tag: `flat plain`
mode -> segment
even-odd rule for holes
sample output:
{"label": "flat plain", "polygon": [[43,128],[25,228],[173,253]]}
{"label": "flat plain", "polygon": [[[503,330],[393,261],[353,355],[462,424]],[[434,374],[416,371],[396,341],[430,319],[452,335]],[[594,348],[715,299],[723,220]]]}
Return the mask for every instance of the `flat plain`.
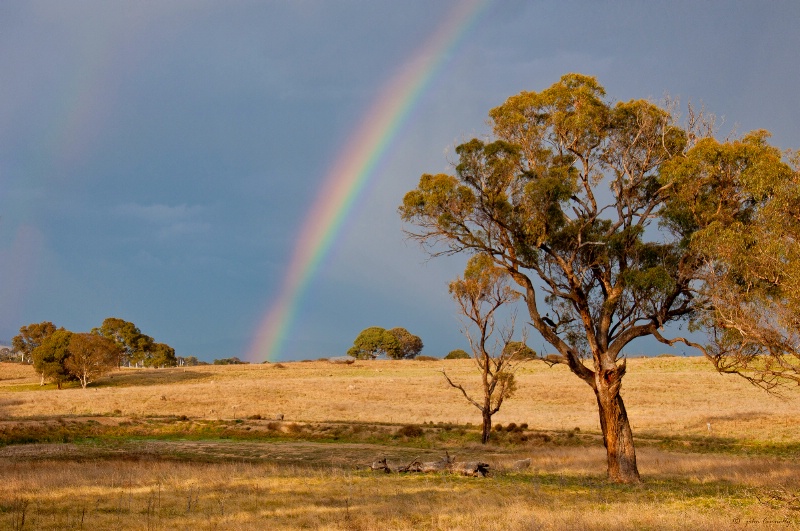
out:
{"label": "flat plain", "polygon": [[[605,481],[605,458],[593,393],[564,367],[528,361],[518,369],[519,391],[493,419],[500,428],[487,446],[479,444],[479,412],[443,381],[442,368],[455,380],[477,387],[478,377],[470,360],[414,361],[360,361],[347,365],[323,361],[116,371],[86,389],[42,387],[31,366],[0,364],[0,503],[0,529],[675,529],[800,528],[800,391],[788,388],[782,396],[770,395],[736,376],[720,375],[701,357],[630,358],[622,392],[633,427],[642,484],[616,486]],[[474,478],[445,474],[386,474],[370,471],[368,465],[383,456],[396,466],[419,460],[437,460],[446,452],[460,460],[482,460],[490,464],[490,476]]]}

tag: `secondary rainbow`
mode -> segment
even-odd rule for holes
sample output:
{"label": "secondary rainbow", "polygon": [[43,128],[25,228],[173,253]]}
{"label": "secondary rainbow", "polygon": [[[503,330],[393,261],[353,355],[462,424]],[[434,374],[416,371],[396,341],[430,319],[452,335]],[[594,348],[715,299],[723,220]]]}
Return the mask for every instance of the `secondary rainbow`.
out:
{"label": "secondary rainbow", "polygon": [[356,130],[350,137],[325,178],[317,198],[310,209],[282,282],[280,292],[262,321],[246,356],[250,361],[275,360],[279,358],[308,285],[335,241],[348,214],[416,103],[450,53],[473,25],[488,4],[487,0],[472,0],[458,3],[428,40],[387,84],[369,108]]}

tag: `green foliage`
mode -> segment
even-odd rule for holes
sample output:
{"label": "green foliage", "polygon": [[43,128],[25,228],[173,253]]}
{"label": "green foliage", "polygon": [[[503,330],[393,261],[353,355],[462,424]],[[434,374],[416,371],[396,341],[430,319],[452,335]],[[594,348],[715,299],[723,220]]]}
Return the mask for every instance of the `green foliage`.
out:
{"label": "green foliage", "polygon": [[54,332],[45,338],[39,346],[32,351],[33,364],[36,371],[41,374],[43,378],[55,382],[58,388],[62,388],[63,383],[77,378],[68,370],[66,363],[67,359],[70,355],[69,346],[73,333],[63,329]]}
{"label": "green foliage", "polygon": [[135,365],[143,362],[153,344],[153,338],[141,333],[141,331],[132,322],[128,322],[118,318],[110,317],[104,320],[100,328],[95,331],[103,336],[112,339],[119,345],[121,354],[119,361],[119,365]]}
{"label": "green foliage", "polygon": [[177,365],[177,359],[175,355],[175,349],[163,343],[154,343],[149,353],[149,355],[144,362],[145,366],[150,367],[172,367]]}
{"label": "green foliage", "polygon": [[20,333],[12,338],[12,346],[15,351],[22,354],[23,360],[28,363],[32,363],[31,355],[34,349],[40,345],[45,339],[56,331],[56,328],[52,322],[42,322],[37,324],[36,323],[21,327],[19,331]]}
{"label": "green foliage", "polygon": [[713,330],[709,343],[701,347],[720,372],[739,372],[753,383],[770,389],[787,382],[800,383],[800,213],[800,171],[783,160],[782,152],[767,143],[768,133],[758,130],[738,140],[722,143],[710,138],[698,143],[683,160],[676,161],[664,170],[663,179],[675,188],[676,202],[670,203],[665,224],[683,234],[687,247],[697,255],[703,279],[698,299],[703,302],[702,310],[695,314],[690,324],[693,329]]}
{"label": "green foliage", "polygon": [[238,357],[229,357],[231,358],[214,359],[213,362],[214,365],[232,365],[245,364],[249,364],[249,362],[240,360]]}
{"label": "green foliage", "polygon": [[354,341],[354,345],[348,350],[347,354],[357,359],[374,359],[381,355],[385,355],[390,358],[394,359],[398,359],[402,358],[402,347],[396,336],[381,327],[371,327],[362,331]]}
{"label": "green foliage", "polygon": [[100,328],[93,331],[116,342],[120,348],[119,365],[153,367],[176,366],[178,360],[172,347],[162,343],[156,343],[153,338],[143,333],[132,322],[128,322],[118,318],[111,317],[104,320]]}
{"label": "green foliage", "polygon": [[68,355],[64,361],[64,366],[70,374],[79,379],[81,386],[85,389],[88,384],[116,368],[120,353],[120,348],[113,340],[97,334],[87,333],[80,333],[71,335],[68,346]]}
{"label": "green foliage", "polygon": [[[416,189],[407,193],[399,210],[403,219],[419,227],[410,237],[438,247],[433,254],[466,252],[505,270],[522,290],[532,325],[582,379],[591,384],[594,370],[618,361],[624,346],[638,337],[652,335],[666,343],[677,340],[661,336],[666,323],[693,319],[694,326],[733,343],[742,339],[732,326],[720,327],[721,319],[706,312],[722,303],[696,294],[727,279],[729,289],[762,300],[761,306],[791,305],[798,288],[796,260],[797,233],[787,228],[800,226],[794,213],[800,206],[797,171],[783,161],[783,154],[767,143],[768,134],[760,130],[723,143],[692,121],[688,130],[677,125],[669,110],[645,100],[610,103],[602,86],[593,77],[570,73],[542,92],[521,92],[489,112],[494,138],[469,140],[456,148],[455,175],[422,175]],[[557,328],[550,325],[539,308],[543,300],[557,319]],[[794,322],[787,315],[781,329],[791,331]],[[592,358],[592,368],[580,360]]]}
{"label": "green foliage", "polygon": [[462,349],[456,349],[451,351],[446,355],[444,359],[470,359],[471,355]]}
{"label": "green foliage", "polygon": [[538,358],[537,353],[523,342],[511,341],[506,344],[503,350],[505,355],[514,360],[534,360]]}
{"label": "green foliage", "polygon": [[396,353],[396,359],[412,359],[419,355],[423,348],[423,343],[420,337],[412,334],[404,328],[393,328],[387,331],[396,338],[399,344],[399,349]]}

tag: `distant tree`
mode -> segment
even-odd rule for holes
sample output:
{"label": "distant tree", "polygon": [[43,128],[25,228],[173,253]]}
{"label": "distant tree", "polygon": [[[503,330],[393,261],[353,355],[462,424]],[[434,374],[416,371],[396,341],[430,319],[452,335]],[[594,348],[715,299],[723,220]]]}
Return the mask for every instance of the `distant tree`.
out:
{"label": "distant tree", "polygon": [[194,356],[188,356],[184,357],[177,357],[177,366],[198,366],[199,362],[198,358]]}
{"label": "distant tree", "polygon": [[174,348],[162,343],[154,343],[147,354],[148,354],[144,361],[145,366],[152,367],[173,367],[177,365],[177,360]]}
{"label": "distant tree", "polygon": [[0,361],[9,362],[19,362],[23,360],[17,358],[16,354],[8,347],[2,347],[4,348],[0,348]]}
{"label": "distant tree", "polygon": [[404,328],[393,328],[387,331],[398,340],[400,347],[395,359],[412,359],[419,355],[423,348],[423,343],[420,337],[412,334]]}
{"label": "distant tree", "polygon": [[[513,323],[499,332],[500,337],[492,347],[489,343],[495,332],[495,317],[497,310],[506,304],[517,300],[520,295],[509,286],[509,276],[503,269],[495,267],[490,257],[481,253],[469,259],[463,278],[458,278],[449,284],[450,293],[458,304],[460,311],[471,323],[464,330],[473,352],[473,358],[480,372],[483,396],[479,398],[472,397],[461,384],[454,383],[442,368],[442,372],[449,385],[459,390],[468,401],[482,412],[482,443],[487,444],[490,435],[493,415],[498,412],[504,401],[512,396],[516,388],[514,376],[515,362],[521,349],[513,348],[512,344],[524,346],[524,342],[518,343],[510,341],[513,334]],[[477,333],[473,336],[468,329],[470,325],[477,329]]]}
{"label": "distant tree", "polygon": [[470,359],[471,355],[462,349],[456,349],[451,351],[446,355],[444,359]]}
{"label": "distant tree", "polygon": [[214,359],[213,362],[214,365],[231,365],[246,364],[250,363],[246,361],[243,361],[237,357],[229,357],[231,358]]}
{"label": "distant tree", "polygon": [[92,331],[113,340],[120,346],[120,357],[118,361],[119,366],[136,364],[143,363],[154,342],[152,338],[142,333],[132,322],[128,322],[118,318],[110,317],[104,320],[100,328]]}
{"label": "distant tree", "polygon": [[74,375],[66,368],[66,361],[70,354],[69,350],[69,346],[73,333],[63,329],[59,329],[46,337],[40,345],[33,350],[32,354],[34,369],[45,379],[53,381],[57,384],[58,389],[61,389],[64,382],[75,379]]}
{"label": "distant tree", "polygon": [[87,333],[76,333],[71,336],[68,346],[68,355],[64,361],[64,365],[68,372],[79,380],[84,389],[92,382],[117,367],[120,347],[113,340],[97,334]]}
{"label": "distant tree", "polygon": [[22,326],[19,331],[20,333],[12,338],[12,345],[14,350],[21,355],[22,359],[21,361],[25,363],[31,363],[31,352],[42,343],[44,339],[56,331],[56,328],[52,322],[42,322],[37,324],[30,324],[26,326]]}
{"label": "distant tree", "polygon": [[362,331],[354,341],[354,345],[348,350],[347,354],[357,359],[374,359],[379,356],[384,355],[395,360],[401,356],[401,345],[397,338],[386,330],[380,327],[371,327]]}
{"label": "distant tree", "polygon": [[521,360],[533,360],[538,359],[537,354],[535,351],[525,344],[521,342],[512,341],[505,346],[505,349],[514,354],[515,358]]}

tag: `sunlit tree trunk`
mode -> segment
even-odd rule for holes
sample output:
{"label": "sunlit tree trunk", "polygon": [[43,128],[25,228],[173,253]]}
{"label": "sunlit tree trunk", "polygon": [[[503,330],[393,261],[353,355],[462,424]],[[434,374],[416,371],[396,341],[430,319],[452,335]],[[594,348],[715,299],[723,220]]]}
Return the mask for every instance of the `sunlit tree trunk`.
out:
{"label": "sunlit tree trunk", "polygon": [[599,418],[605,447],[607,451],[607,471],[608,477],[611,481],[623,483],[638,483],[640,479],[631,427],[620,391],[624,366],[611,370],[598,370],[595,374],[595,393],[599,410]]}
{"label": "sunlit tree trunk", "polygon": [[484,406],[482,413],[482,438],[481,440],[482,444],[486,444],[488,442],[492,426],[492,416],[490,408],[490,405],[487,400]]}

